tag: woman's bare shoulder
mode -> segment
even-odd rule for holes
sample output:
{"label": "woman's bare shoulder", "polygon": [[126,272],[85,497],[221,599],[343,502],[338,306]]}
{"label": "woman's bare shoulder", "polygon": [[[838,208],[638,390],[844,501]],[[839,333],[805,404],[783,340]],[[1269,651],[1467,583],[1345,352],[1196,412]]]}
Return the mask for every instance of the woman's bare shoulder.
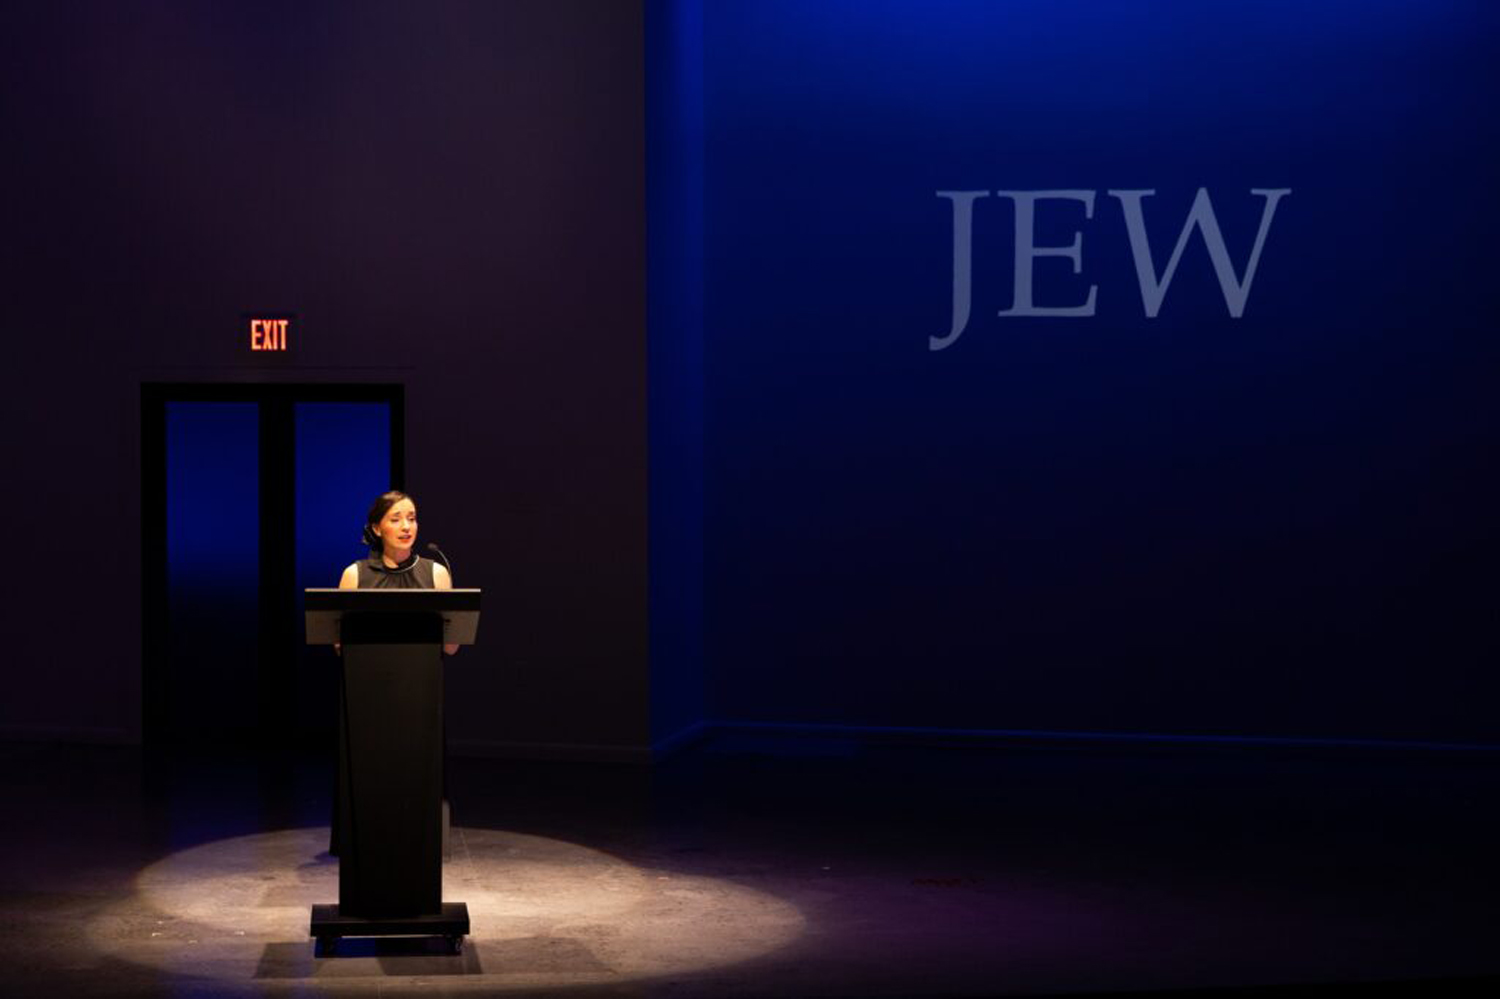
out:
{"label": "woman's bare shoulder", "polygon": [[360,563],[356,562],[350,564],[343,572],[339,584],[339,588],[357,589],[359,575],[358,571]]}

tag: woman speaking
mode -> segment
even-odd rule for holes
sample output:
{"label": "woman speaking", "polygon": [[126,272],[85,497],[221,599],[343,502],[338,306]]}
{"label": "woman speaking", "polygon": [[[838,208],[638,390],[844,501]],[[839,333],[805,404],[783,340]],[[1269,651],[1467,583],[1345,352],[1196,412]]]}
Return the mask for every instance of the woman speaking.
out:
{"label": "woman speaking", "polygon": [[[416,554],[414,550],[418,531],[417,514],[414,500],[404,492],[393,490],[378,496],[368,511],[362,537],[371,552],[368,558],[351,564],[344,570],[339,583],[339,589],[393,588],[452,589],[452,578],[446,567]],[[340,815],[343,790],[336,790],[329,853],[339,857],[347,833],[343,830]],[[442,801],[444,840],[445,844],[448,826],[448,806],[445,792]],[[444,644],[444,652],[450,656],[458,650],[458,644]],[[335,651],[341,653],[341,645],[335,642]],[[446,732],[442,739],[446,747]],[[340,784],[344,776],[340,770]]]}
{"label": "woman speaking", "polygon": [[[368,558],[351,564],[344,570],[338,587],[342,589],[371,588],[399,588],[452,589],[452,577],[445,566],[416,554],[414,550],[418,531],[417,510],[413,499],[404,492],[393,490],[380,495],[369,508],[363,533],[365,542],[371,550]],[[444,645],[444,651],[451,656],[458,650],[458,644]]]}

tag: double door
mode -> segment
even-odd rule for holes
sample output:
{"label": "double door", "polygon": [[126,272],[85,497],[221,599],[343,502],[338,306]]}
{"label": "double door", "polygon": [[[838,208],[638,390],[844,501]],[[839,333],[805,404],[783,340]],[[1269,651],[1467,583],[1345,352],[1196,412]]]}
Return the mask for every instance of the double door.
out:
{"label": "double door", "polygon": [[232,744],[304,747],[332,744],[336,720],[336,661],[328,649],[304,645],[301,594],[305,587],[335,586],[343,567],[367,553],[359,541],[363,517],[373,497],[403,483],[403,393],[400,385],[156,385],[143,386],[142,562],[144,577],[143,659],[144,733],[148,745]]}

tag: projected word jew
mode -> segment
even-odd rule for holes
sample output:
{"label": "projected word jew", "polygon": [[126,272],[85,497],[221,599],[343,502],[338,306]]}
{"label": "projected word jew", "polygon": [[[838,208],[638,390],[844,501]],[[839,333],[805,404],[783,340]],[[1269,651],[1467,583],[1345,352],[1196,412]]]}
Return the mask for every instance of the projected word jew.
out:
{"label": "projected word jew", "polygon": [[[1199,188],[1168,260],[1159,275],[1156,270],[1144,219],[1143,200],[1157,193],[1153,190],[1109,190],[1105,193],[1120,202],[1146,317],[1156,318],[1193,230],[1200,231],[1231,317],[1242,318],[1265,242],[1279,202],[1292,192],[1288,189],[1251,189],[1250,195],[1264,199],[1258,229],[1242,275],[1236,272],[1206,188]],[[1076,232],[1068,245],[1036,245],[1035,222],[1040,203],[1052,201],[1081,202],[1085,219],[1093,219],[1097,191],[1085,190],[994,191],[993,196],[1014,202],[1014,293],[1011,307],[998,311],[1000,317],[1094,317],[1098,285],[1090,285],[1083,301],[1070,304],[1038,304],[1033,290],[1033,265],[1038,257],[1063,257],[1071,262],[1074,275],[1082,272],[1082,232]],[[945,336],[929,336],[929,350],[938,351],[953,345],[968,327],[972,303],[974,202],[992,196],[990,191],[936,191],[937,197],[951,201],[953,225],[953,303],[951,328]]]}

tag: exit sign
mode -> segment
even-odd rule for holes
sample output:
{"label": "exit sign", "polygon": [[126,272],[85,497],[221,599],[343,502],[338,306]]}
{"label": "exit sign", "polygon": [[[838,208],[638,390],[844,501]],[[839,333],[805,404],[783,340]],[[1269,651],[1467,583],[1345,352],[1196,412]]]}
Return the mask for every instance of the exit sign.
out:
{"label": "exit sign", "polygon": [[290,317],[248,317],[248,323],[250,350],[254,352],[286,352],[288,348],[288,337],[291,321]]}

